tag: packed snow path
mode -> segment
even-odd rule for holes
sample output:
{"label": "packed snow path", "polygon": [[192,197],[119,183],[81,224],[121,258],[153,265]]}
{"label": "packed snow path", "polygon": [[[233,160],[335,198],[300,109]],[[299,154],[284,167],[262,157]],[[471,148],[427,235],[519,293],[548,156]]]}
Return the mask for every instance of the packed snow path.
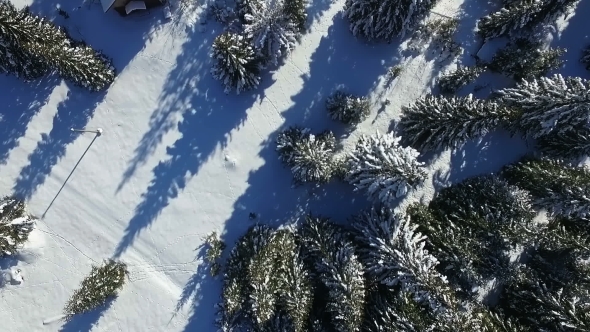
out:
{"label": "packed snow path", "polygon": [[[60,6],[71,15],[68,20],[58,17],[52,4],[33,2],[32,11],[50,16],[69,28],[74,37],[81,38],[113,58],[120,75],[106,94],[93,94],[47,79],[34,88],[12,77],[0,76],[2,106],[16,116],[3,118],[4,143],[0,150],[0,193],[16,193],[27,198],[32,213],[43,217],[29,246],[16,261],[2,261],[2,269],[17,266],[26,272],[26,281],[16,287],[0,288],[0,322],[9,331],[71,331],[97,324],[93,331],[207,331],[214,318],[213,304],[218,300],[219,283],[208,277],[200,251],[204,236],[216,229],[230,245],[254,222],[247,217],[254,212],[260,221],[283,223],[309,210],[343,220],[368,202],[363,195],[350,195],[351,186],[335,185],[319,189],[291,188],[291,173],[280,165],[274,150],[274,139],[278,131],[290,125],[306,125],[316,132],[332,128],[339,137],[343,127],[327,118],[324,100],[339,83],[356,95],[370,95],[375,104],[372,115],[351,135],[343,139],[344,149],[350,148],[361,133],[387,132],[392,119],[398,117],[400,107],[427,93],[440,66],[424,56],[402,59],[397,45],[367,45],[353,37],[339,14],[345,1],[313,1],[310,10],[314,22],[298,47],[274,73],[264,75],[260,89],[237,96],[223,94],[223,87],[209,75],[208,53],[212,40],[222,29],[217,23],[197,19],[185,29],[185,22],[177,16],[173,22],[152,24],[163,15],[157,9],[144,16],[122,18],[113,13],[103,14],[99,4]],[[55,317],[93,264],[110,257],[119,257],[129,264],[130,281],[109,309],[79,317],[69,323],[41,325],[45,319]],[[463,155],[441,154],[430,167],[432,181],[428,180],[425,190],[410,199],[432,196],[434,184],[492,170],[520,156],[525,146],[498,141],[480,159],[485,165],[470,164],[462,174],[447,173],[449,162],[464,170]],[[405,70],[391,85],[384,84],[387,68],[402,62]],[[459,9],[461,1],[442,1],[434,11],[453,16]],[[490,8],[480,8],[470,14],[469,27]],[[70,128],[104,129],[102,134],[72,132]],[[504,154],[501,160],[492,158],[499,150]],[[383,110],[380,105],[387,98],[391,103]],[[71,175],[68,182],[56,198],[63,183]]]}

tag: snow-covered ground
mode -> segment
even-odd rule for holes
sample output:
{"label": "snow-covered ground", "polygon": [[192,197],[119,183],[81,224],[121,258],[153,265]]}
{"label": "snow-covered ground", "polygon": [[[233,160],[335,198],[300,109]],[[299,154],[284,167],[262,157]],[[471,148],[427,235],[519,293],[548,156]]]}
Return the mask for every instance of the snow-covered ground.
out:
{"label": "snow-covered ground", "polygon": [[[0,260],[0,270],[12,273],[20,268],[24,282],[6,282],[0,290],[0,331],[90,331],[128,331],[211,331],[220,284],[209,276],[203,259],[202,240],[210,231],[219,231],[229,246],[254,222],[284,224],[309,211],[343,220],[369,203],[345,184],[332,184],[316,189],[291,187],[291,173],[278,162],[274,141],[277,133],[289,125],[304,125],[317,132],[330,128],[340,137],[343,151],[349,149],[361,133],[386,132],[402,107],[430,91],[443,66],[431,54],[410,57],[401,44],[368,45],[354,38],[339,13],[345,1],[315,0],[310,5],[311,29],[281,67],[264,76],[259,89],[238,96],[223,94],[223,87],[210,76],[208,54],[212,41],[223,29],[218,23],[203,18],[201,5],[165,23],[161,7],[142,15],[123,18],[112,12],[103,14],[99,2],[67,0],[58,4],[71,16],[67,19],[56,14],[57,1],[17,0],[17,6],[31,5],[32,11],[52,18],[78,37],[112,57],[120,75],[106,93],[92,94],[51,78],[28,85],[13,77],[0,76],[0,127],[0,194],[14,193],[27,199],[30,211],[41,219],[28,244],[14,260]],[[436,188],[472,175],[494,171],[528,151],[525,143],[500,132],[453,153],[428,156],[430,176],[423,189],[406,200],[430,199]],[[64,326],[60,320],[44,325],[42,321],[60,315],[64,304],[94,263],[114,256],[129,264],[130,280],[110,308],[74,318]],[[375,105],[371,116],[350,134],[327,116],[324,100],[340,83],[356,95],[370,95]],[[478,1],[442,0],[434,10],[438,14],[461,17],[459,40],[466,49],[463,64],[473,64],[469,55],[480,47],[471,35],[477,19],[497,7]],[[560,46],[571,46],[564,74],[587,77],[577,60],[586,40],[583,13],[588,13],[588,3],[582,3],[566,29],[552,41]],[[389,85],[384,82],[388,68],[396,64],[403,64],[403,73]],[[103,135],[72,133],[71,128],[103,129]],[[252,211],[260,217],[252,222],[248,217]],[[391,100],[390,106],[381,107],[386,98]]]}

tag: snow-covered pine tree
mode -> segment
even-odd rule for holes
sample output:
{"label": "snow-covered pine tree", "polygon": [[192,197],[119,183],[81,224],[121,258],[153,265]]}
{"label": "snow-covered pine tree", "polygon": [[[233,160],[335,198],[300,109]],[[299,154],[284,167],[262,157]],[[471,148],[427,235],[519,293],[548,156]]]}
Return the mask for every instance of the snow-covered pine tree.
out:
{"label": "snow-covered pine tree", "polygon": [[385,207],[383,208],[373,208],[356,216],[353,221],[353,226],[356,231],[356,240],[359,244],[358,252],[362,262],[366,269],[366,273],[371,280],[375,280],[389,287],[401,286],[401,291],[411,293],[415,300],[424,305],[435,314],[442,313],[454,305],[454,295],[445,277],[437,271],[438,260],[425,249],[425,236],[416,231],[417,226],[410,224],[409,218]]}
{"label": "snow-covered pine tree", "polygon": [[294,178],[295,184],[312,183],[326,183],[332,178],[335,169],[334,154],[336,143],[335,137],[332,132],[326,131],[317,135],[311,134],[309,128],[291,127],[279,134],[276,141],[279,158],[285,165],[291,168]]}
{"label": "snow-covered pine tree", "polygon": [[9,255],[14,255],[19,248],[28,240],[29,235],[35,226],[35,221],[31,216],[27,215],[25,209],[26,207],[24,202],[11,197],[5,197],[0,200],[0,258]]}
{"label": "snow-covered pine tree", "polygon": [[237,94],[254,88],[258,86],[260,82],[260,61],[249,42],[243,35],[227,31],[216,37],[213,43],[210,55],[214,62],[211,71],[214,78],[221,81],[225,88],[226,93],[235,89]]}
{"label": "snow-covered pine tree", "polygon": [[250,228],[238,241],[231,251],[224,270],[224,277],[222,293],[222,300],[218,307],[219,309],[217,323],[221,331],[226,332],[233,331],[246,323],[245,319],[248,317],[251,291],[250,284],[249,270],[252,259],[260,253],[266,246],[274,234],[274,230],[267,226],[261,225],[257,225]]}
{"label": "snow-covered pine tree", "polygon": [[285,13],[289,16],[291,20],[297,27],[299,32],[301,33],[305,32],[306,28],[307,20],[307,8],[308,0],[283,0],[285,4],[284,9]]}
{"label": "snow-covered pine tree", "polygon": [[470,95],[466,97],[449,97],[427,95],[426,97],[419,99],[412,104],[403,108],[403,113],[400,123],[404,142],[420,151],[438,150],[450,148],[457,148],[463,145],[468,140],[481,138],[489,132],[502,127],[507,127],[519,117],[513,108],[504,107],[493,101],[486,101],[477,99]]}
{"label": "snow-covered pine tree", "polygon": [[586,126],[577,126],[567,131],[553,132],[537,139],[537,145],[543,154],[549,157],[556,158],[575,159],[581,157],[590,155],[590,128]]}
{"label": "snow-covered pine tree", "polygon": [[456,31],[459,21],[456,19],[446,18],[438,18],[430,19],[426,22],[418,25],[408,45],[408,49],[414,52],[424,52],[426,46],[434,52],[438,50],[440,58],[445,59],[458,56],[462,54],[463,50],[460,44],[455,41],[453,37]]}
{"label": "snow-covered pine tree", "polygon": [[580,62],[585,65],[586,70],[590,70],[590,46],[588,46],[583,49],[581,59],[580,57]]}
{"label": "snow-covered pine tree", "polygon": [[365,304],[366,290],[363,267],[355,253],[355,248],[342,229],[325,218],[308,215],[300,230],[300,236],[306,259],[314,268],[314,274],[327,289],[326,310],[330,315],[332,324],[336,331],[351,332],[359,332],[362,327]]}
{"label": "snow-covered pine tree", "polygon": [[298,23],[292,21],[292,18],[289,12],[285,10],[286,7],[285,0],[269,0],[260,3],[260,8],[257,8],[254,12],[245,14],[244,34],[252,41],[254,48],[265,60],[269,61],[274,65],[278,64],[278,60],[284,55],[290,52],[295,46],[299,35],[300,35]]}
{"label": "snow-covered pine tree", "polygon": [[93,265],[90,274],[83,280],[79,289],[75,291],[71,298],[67,302],[64,309],[64,314],[67,320],[71,319],[74,315],[87,312],[105,304],[108,300],[116,297],[118,293],[125,283],[125,279],[128,273],[126,264],[112,260],[107,260],[100,266]]}
{"label": "snow-covered pine tree", "polygon": [[405,195],[411,190],[417,187],[424,181],[426,174],[423,168],[424,163],[417,161],[418,151],[410,147],[402,147],[400,143],[401,137],[396,137],[392,132],[384,135],[378,133],[368,137],[363,135],[357,142],[355,150],[349,154],[347,164],[347,173],[345,180],[354,185],[356,190],[366,190],[368,198],[373,201],[382,203],[390,206],[396,199]]}
{"label": "snow-covered pine tree", "polygon": [[338,90],[326,99],[326,107],[330,116],[334,119],[350,125],[356,125],[366,119],[370,113],[370,100],[366,97],[360,97]]}
{"label": "snow-covered pine tree", "polygon": [[546,209],[549,215],[576,218],[585,218],[590,216],[590,172],[585,166],[571,166],[559,161],[544,159],[537,159],[526,157],[522,160],[506,166],[501,170],[501,175],[510,183],[528,191],[533,197],[533,207],[540,209]]}
{"label": "snow-covered pine tree", "polygon": [[554,131],[569,131],[574,127],[580,125],[584,126],[590,124],[590,81],[575,77],[564,78],[558,74],[551,77],[544,77],[518,83],[515,88],[509,88],[498,91],[499,101],[504,105],[522,110],[522,114],[518,126],[525,136],[536,138],[546,135]]}
{"label": "snow-covered pine tree", "polygon": [[268,0],[235,0],[236,6],[236,12],[242,23],[246,23],[245,15],[251,15],[255,12],[261,10],[264,1]]}
{"label": "snow-covered pine tree", "polygon": [[[0,65],[3,71],[28,79],[38,78],[48,71],[53,70],[57,71],[63,78],[93,91],[98,91],[106,88],[113,82],[115,73],[110,61],[102,54],[81,43],[76,43],[60,28],[45,20],[34,16],[27,11],[18,11],[5,0],[0,2],[0,40],[6,48],[0,51]],[[5,66],[7,60],[10,65]]]}
{"label": "snow-covered pine tree", "polygon": [[490,63],[488,64],[488,68],[493,71],[502,73],[513,78],[518,81],[539,78],[551,71],[560,68],[564,62],[559,58],[565,54],[566,50],[562,48],[551,48],[543,49],[542,42],[534,42],[524,38],[519,38],[509,43],[505,48],[499,50],[493,57]]}
{"label": "snow-covered pine tree", "polygon": [[419,1],[407,0],[346,0],[344,11],[344,15],[349,21],[350,25],[350,29],[354,36],[363,37],[369,40],[379,40],[389,42],[397,36],[404,36],[414,28],[423,19],[436,3],[436,0],[423,0]]}
{"label": "snow-covered pine tree", "polygon": [[528,32],[532,31],[537,26],[553,22],[560,16],[570,13],[579,0],[524,0],[522,1],[514,2],[510,5],[496,12],[482,18],[478,21],[478,34],[485,40],[504,36],[508,36],[512,38],[521,36]]}
{"label": "snow-covered pine tree", "polygon": [[452,94],[468,84],[476,80],[482,72],[483,73],[487,68],[484,66],[470,66],[470,67],[459,65],[456,70],[447,73],[439,78],[438,83],[440,89],[442,93],[448,94]]}

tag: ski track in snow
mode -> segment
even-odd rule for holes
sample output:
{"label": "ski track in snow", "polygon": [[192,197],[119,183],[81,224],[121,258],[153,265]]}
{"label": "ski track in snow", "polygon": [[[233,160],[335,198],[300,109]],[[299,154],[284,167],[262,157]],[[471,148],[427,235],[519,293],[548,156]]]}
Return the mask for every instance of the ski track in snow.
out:
{"label": "ski track in snow", "polygon": [[[440,70],[440,64],[421,55],[413,58],[400,56],[397,45],[368,45],[352,37],[339,17],[344,1],[334,1],[280,68],[263,76],[263,93],[245,110],[242,105],[257,92],[224,95],[220,83],[209,79],[208,63],[187,63],[186,52],[201,60],[221,28],[217,23],[199,24],[197,10],[190,18],[194,26],[185,30],[183,19],[177,15],[173,22],[156,24],[146,41],[132,30],[134,25],[146,27],[147,21],[162,14],[159,8],[144,16],[122,18],[113,13],[103,14],[98,5],[91,4],[70,13],[72,22],[56,17],[57,24],[76,27],[90,45],[101,48],[118,63],[125,63],[112,87],[98,103],[91,118],[84,125],[89,128],[103,127],[105,133],[96,140],[40,224],[38,231],[45,237],[42,254],[32,262],[8,262],[24,270],[26,281],[18,286],[7,285],[0,290],[2,329],[13,331],[58,331],[61,324],[41,324],[45,320],[56,315],[90,269],[91,264],[112,257],[117,248],[122,247],[120,258],[129,265],[129,281],[117,300],[99,316],[82,317],[76,324],[94,326],[93,331],[208,331],[214,320],[212,306],[219,298],[219,282],[198,274],[203,272],[202,257],[198,254],[206,234],[218,230],[231,249],[233,242],[253,223],[246,218],[251,211],[257,213],[263,221],[286,220],[313,207],[322,207],[320,213],[341,218],[355,211],[357,205],[367,205],[365,196],[356,195],[354,204],[316,200],[308,196],[321,196],[322,192],[291,188],[288,170],[282,169],[273,150],[275,131],[289,125],[307,125],[315,132],[340,127],[329,119],[324,108],[325,96],[339,83],[351,88],[353,93],[368,93],[376,105],[372,114],[347,137],[342,138],[343,154],[350,150],[360,135],[388,131],[391,120],[399,118],[401,107],[426,94]],[[33,214],[42,215],[92,139],[91,135],[81,135],[60,145],[66,120],[82,107],[89,94],[60,83],[46,95],[39,95],[41,105],[19,134],[0,165],[0,186],[4,195],[25,184],[30,192],[29,208]],[[429,177],[422,188],[406,197],[399,205],[431,198],[438,187],[472,175],[494,171],[504,164],[516,159],[527,150],[523,144],[502,136],[499,143],[482,147],[470,144],[454,154],[443,152],[428,163]],[[439,2],[434,11],[440,14],[455,16],[460,12],[461,0]],[[403,72],[390,84],[384,83],[387,67],[403,63]],[[27,85],[11,77],[0,76],[0,86],[28,89]],[[469,25],[473,28],[475,19],[488,13],[491,8],[470,9]],[[33,168],[32,179],[18,177],[30,163]],[[39,11],[54,18],[55,10],[45,4]],[[134,51],[126,50],[127,45],[116,45],[118,38],[137,47]],[[392,102],[383,112],[376,112],[386,97]],[[69,114],[61,114],[70,101],[77,102]],[[193,137],[187,126],[208,134]],[[467,160],[461,154],[475,153],[479,161]],[[267,172],[272,179],[260,180],[259,172]],[[211,122],[215,112],[228,113]],[[15,4],[23,6],[33,1],[19,0]],[[41,162],[28,157],[39,152]],[[112,25],[108,33],[100,30],[106,24]],[[369,77],[364,77],[365,59],[368,66]],[[234,124],[227,118],[244,117]],[[176,312],[178,305],[186,302],[185,306]],[[212,86],[198,85],[202,80]],[[51,163],[48,167],[34,163]]]}

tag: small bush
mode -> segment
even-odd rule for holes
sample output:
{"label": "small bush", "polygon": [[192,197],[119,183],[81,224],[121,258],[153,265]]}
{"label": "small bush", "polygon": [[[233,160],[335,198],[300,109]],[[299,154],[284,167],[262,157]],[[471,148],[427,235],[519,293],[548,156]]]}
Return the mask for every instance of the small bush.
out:
{"label": "small bush", "polygon": [[329,97],[326,102],[326,107],[332,119],[338,120],[349,125],[356,125],[366,119],[370,113],[370,100],[366,97],[358,97],[341,91],[337,91]]}

